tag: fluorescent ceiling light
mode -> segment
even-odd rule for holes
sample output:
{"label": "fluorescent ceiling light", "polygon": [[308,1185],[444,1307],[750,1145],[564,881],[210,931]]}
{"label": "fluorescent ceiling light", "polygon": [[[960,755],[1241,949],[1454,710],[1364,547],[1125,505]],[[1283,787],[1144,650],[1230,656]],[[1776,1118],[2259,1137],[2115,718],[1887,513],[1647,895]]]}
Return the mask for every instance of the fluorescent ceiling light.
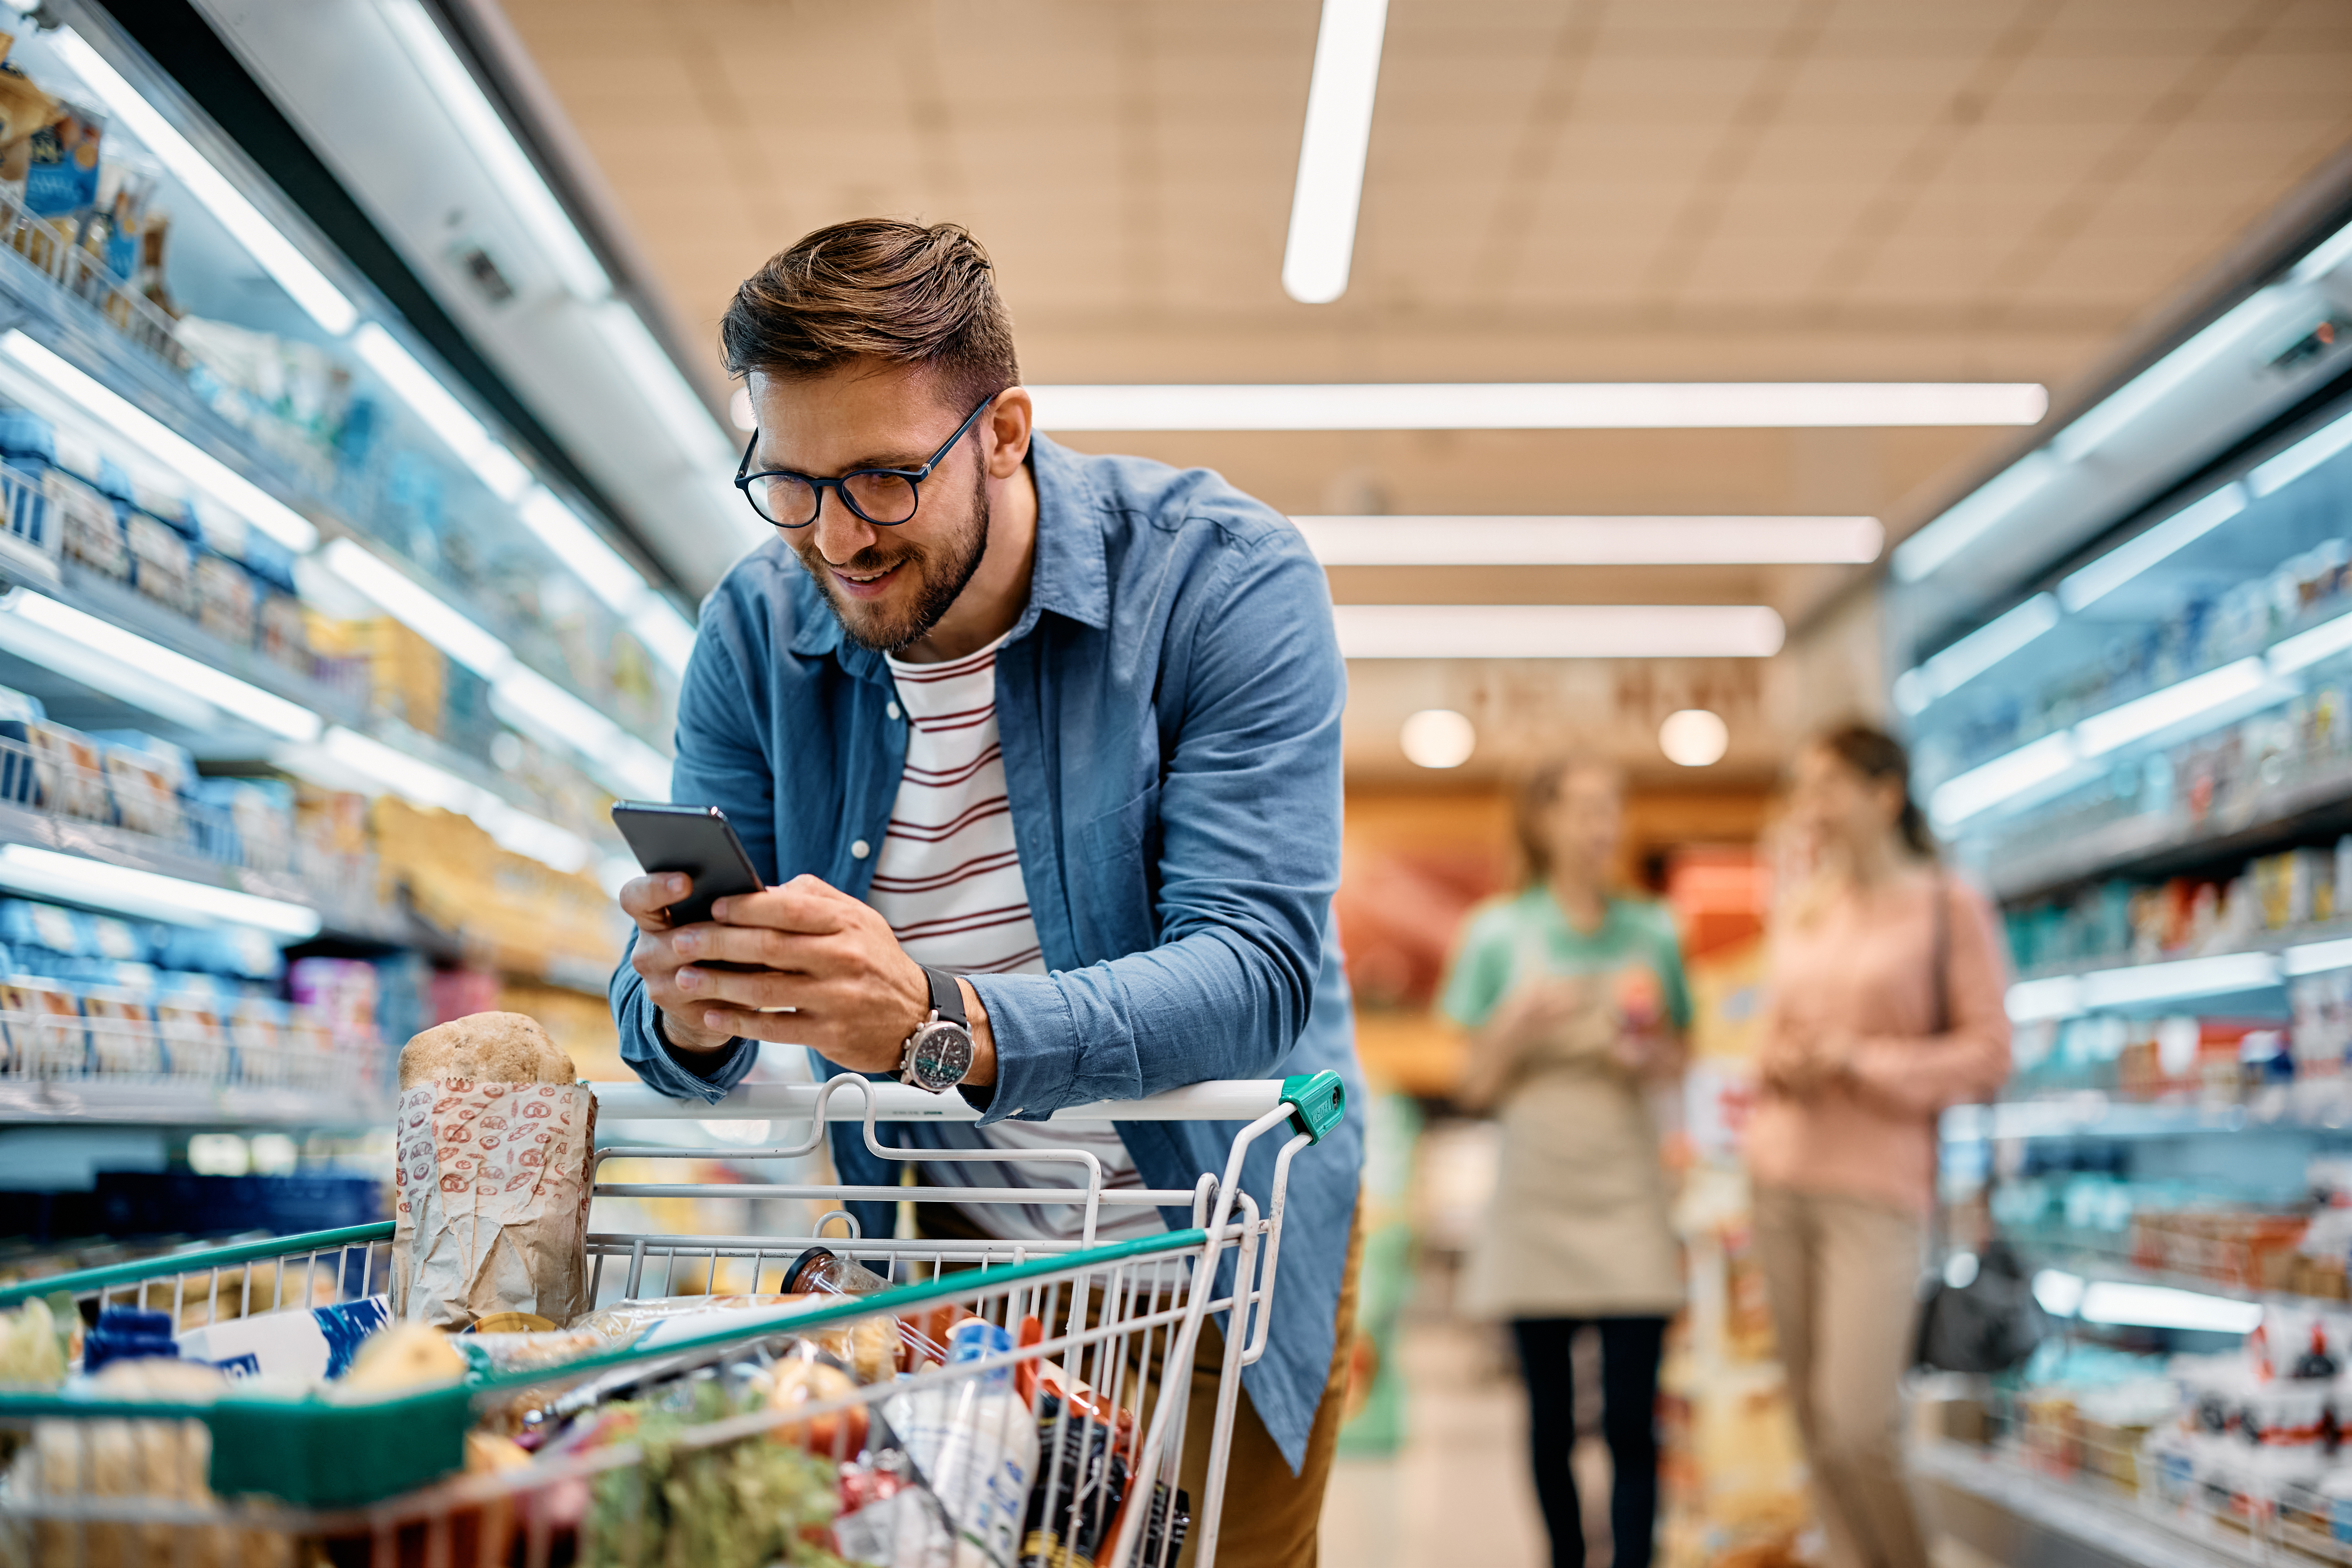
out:
{"label": "fluorescent ceiling light", "polygon": [[520,518],[562,563],[570,568],[615,613],[625,616],[635,612],[649,590],[640,574],[591,527],[551,491],[534,487],[519,508]]}
{"label": "fluorescent ceiling light", "polygon": [[1885,536],[1878,520],[1870,517],[1302,516],[1292,520],[1325,565],[1465,565],[1865,563],[1876,559]]}
{"label": "fluorescent ceiling light", "polygon": [[2292,282],[2304,283],[2315,281],[2333,270],[2348,257],[2352,257],[2352,226],[2347,226],[2305,256],[2290,272],[2289,277]]}
{"label": "fluorescent ceiling light", "polygon": [[2074,462],[2090,453],[2221,354],[2262,326],[2284,298],[2284,291],[2274,287],[2260,290],[2192,336],[2125,385],[2066,426],[2052,438],[2051,448],[2062,462]]}
{"label": "fluorescent ceiling light", "polygon": [[2268,952],[2231,953],[2096,971],[2081,975],[2083,1005],[2091,1009],[2189,997],[2226,994],[2277,985],[2281,972],[2279,960]]}
{"label": "fluorescent ceiling light", "polygon": [[592,846],[578,835],[514,806],[491,793],[442,769],[341,726],[327,731],[322,749],[335,761],[391,793],[422,805],[436,806],[470,817],[505,848],[541,861],[566,874],[583,870],[594,856]]}
{"label": "fluorescent ceiling light", "polygon": [[1898,677],[1893,685],[1895,700],[1906,713],[1914,715],[2053,629],[2060,618],[2056,602],[2050,594],[2039,593]]}
{"label": "fluorescent ceiling light", "polygon": [[2093,758],[2207,713],[2218,707],[2263,690],[2272,680],[2263,658],[2251,656],[2082,720],[2072,731],[2078,752],[2085,758]]}
{"label": "fluorescent ceiling light", "polygon": [[258,928],[278,936],[299,940],[315,935],[322,926],[318,911],[301,905],[13,842],[0,847],[0,884],[20,892],[88,904],[142,918],[184,924],[234,924]]}
{"label": "fluorescent ceiling light", "polygon": [[100,98],[123,130],[154,155],[312,319],[330,334],[340,337],[353,326],[359,314],[347,297],[101,56],[70,27],[62,27],[48,36],[66,65]]}
{"label": "fluorescent ceiling light", "polygon": [[0,333],[0,351],[146,452],[154,460],[176,471],[191,484],[296,552],[307,552],[317,542],[317,529],[306,519],[17,329]]}
{"label": "fluorescent ceiling light", "polygon": [[1779,652],[1784,637],[1783,622],[1770,607],[1749,605],[1342,605],[1334,608],[1342,654],[1350,658],[1762,658]]}
{"label": "fluorescent ceiling light", "polygon": [[500,500],[513,504],[531,484],[530,471],[446,387],[376,322],[362,324],[353,341],[357,352],[416,415],[465,462]]}
{"label": "fluorescent ceiling light", "polygon": [[504,643],[385,561],[347,538],[331,542],[322,552],[323,562],[341,578],[446,654],[488,680],[495,681],[515,664],[514,656]]}
{"label": "fluorescent ceiling light", "polygon": [[1031,386],[1041,429],[1100,431],[1438,429],[1685,428],[2032,425],[2046,408],[2046,393],[2034,384],[1704,383],[1506,383],[1492,384],[1115,384]]}
{"label": "fluorescent ceiling light", "polygon": [[737,453],[698,394],[691,387],[677,363],[663,350],[635,310],[615,299],[596,307],[595,317],[600,332],[627,374],[673,435],[683,458],[692,465],[723,461],[731,471]]}
{"label": "fluorescent ceiling light", "polygon": [[2066,577],[2059,585],[2058,595],[2066,610],[2078,612],[2243,510],[2250,499],[2245,485],[2231,482],[2195,501]]}
{"label": "fluorescent ceiling light", "polygon": [[2253,468],[2249,475],[2247,484],[2257,498],[2273,493],[2352,445],[2352,416],[2346,415]]}
{"label": "fluorescent ceiling light", "polygon": [[572,220],[432,17],[414,0],[383,0],[381,11],[436,96],[567,290],[586,302],[600,300],[611,292],[609,277]]}
{"label": "fluorescent ceiling light", "polygon": [[1930,812],[1939,826],[1949,827],[2067,773],[2078,761],[2072,733],[2062,731],[2042,738],[1943,783],[1930,795]]}
{"label": "fluorescent ceiling light", "polygon": [[1324,0],[1312,68],[1282,274],[1283,288],[1294,300],[1309,304],[1329,303],[1343,295],[1349,281],[1383,44],[1387,0]]}
{"label": "fluorescent ceiling light", "polygon": [[2274,674],[2284,676],[2352,647],[2352,614],[2344,615],[2274,644],[2264,658]]}
{"label": "fluorescent ceiling light", "polygon": [[1911,583],[1924,579],[2006,518],[2063,471],[2063,466],[2044,448],[2031,452],[1916,531],[1892,552],[1892,569],[1898,581]]}
{"label": "fluorescent ceiling light", "polygon": [[2280,955],[2282,972],[2288,976],[2298,976],[2352,967],[2352,938],[2288,947]]}
{"label": "fluorescent ceiling light", "polygon": [[200,699],[226,713],[291,740],[309,741],[318,738],[323,723],[317,712],[39,593],[21,589],[0,601],[9,612]]}

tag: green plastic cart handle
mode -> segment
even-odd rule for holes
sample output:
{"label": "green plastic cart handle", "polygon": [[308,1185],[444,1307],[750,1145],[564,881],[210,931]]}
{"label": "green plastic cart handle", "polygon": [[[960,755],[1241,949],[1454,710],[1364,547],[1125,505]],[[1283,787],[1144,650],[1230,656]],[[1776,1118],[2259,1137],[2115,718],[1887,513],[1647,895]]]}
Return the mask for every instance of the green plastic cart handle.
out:
{"label": "green plastic cart handle", "polygon": [[1312,1074],[1292,1075],[1283,1081],[1280,1099],[1290,1106],[1292,1125],[1316,1143],[1342,1122],[1346,1111],[1344,1084],[1337,1073],[1325,1069]]}

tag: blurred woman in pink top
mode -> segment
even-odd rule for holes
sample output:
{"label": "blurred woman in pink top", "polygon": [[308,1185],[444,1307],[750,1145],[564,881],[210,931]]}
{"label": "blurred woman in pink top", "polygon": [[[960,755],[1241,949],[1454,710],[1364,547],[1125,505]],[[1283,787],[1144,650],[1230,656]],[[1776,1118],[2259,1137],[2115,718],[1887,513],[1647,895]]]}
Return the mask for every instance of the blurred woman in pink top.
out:
{"label": "blurred woman in pink top", "polygon": [[1940,868],[1926,823],[1909,796],[1907,756],[1889,735],[1857,724],[1828,732],[1804,748],[1793,765],[1790,824],[1813,853],[1814,868],[1776,921],[1759,1061],[1761,1095],[1746,1145],[1755,1192],[1755,1234],[1793,1408],[1805,1443],[1833,1568],[1927,1568],[1927,1554],[1902,1475],[1898,1383],[1910,1362],[1925,1227],[1935,1200],[1937,1115],[1948,1106],[1991,1098],[2010,1071],[2005,962],[1992,909],[1981,894]]}

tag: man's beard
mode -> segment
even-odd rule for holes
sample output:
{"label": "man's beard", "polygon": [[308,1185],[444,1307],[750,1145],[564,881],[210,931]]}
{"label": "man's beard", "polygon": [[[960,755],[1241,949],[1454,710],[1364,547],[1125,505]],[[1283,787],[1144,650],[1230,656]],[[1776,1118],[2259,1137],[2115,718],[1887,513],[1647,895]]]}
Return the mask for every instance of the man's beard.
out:
{"label": "man's beard", "polygon": [[909,608],[895,616],[881,606],[843,602],[827,564],[810,549],[794,552],[819,588],[847,637],[857,645],[886,655],[898,655],[929,633],[975,574],[984,554],[991,514],[983,475],[975,474],[969,526],[943,542],[940,556],[912,546],[894,554],[871,546],[840,565],[840,570],[860,575],[895,565],[914,577],[917,594]]}

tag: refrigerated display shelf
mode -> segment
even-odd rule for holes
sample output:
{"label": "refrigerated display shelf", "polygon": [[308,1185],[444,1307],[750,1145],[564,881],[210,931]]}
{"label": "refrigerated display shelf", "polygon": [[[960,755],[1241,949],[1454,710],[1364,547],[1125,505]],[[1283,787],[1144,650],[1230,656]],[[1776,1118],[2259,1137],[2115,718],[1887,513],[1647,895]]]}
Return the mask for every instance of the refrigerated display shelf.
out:
{"label": "refrigerated display shelf", "polygon": [[2151,1286],[2245,1303],[2280,1302],[2339,1312],[2347,1305],[2343,1298],[2314,1295],[2294,1290],[2268,1289],[2186,1269],[2149,1268],[2135,1263],[2122,1252],[2077,1243],[2039,1240],[2004,1229],[2001,1237],[2035,1268],[2057,1268],[2090,1282]]}
{"label": "refrigerated display shelf", "polygon": [[2136,1139],[2201,1134],[2231,1135],[2275,1128],[2335,1132],[2352,1129],[2352,1120],[2342,1108],[2305,1109],[2285,1095],[2248,1104],[2159,1103],[2117,1100],[2095,1089],[2068,1095],[1954,1107],[1944,1113],[1940,1135],[1945,1142],[2077,1138]]}
{"label": "refrigerated display shelf", "polygon": [[[1915,1442],[1907,1452],[1912,1476],[1964,1501],[1956,1509],[1951,1496],[1934,1496],[1933,1516],[1940,1528],[2001,1563],[2035,1564],[2039,1568],[2132,1564],[2151,1568],[2274,1568],[2282,1563],[2343,1562],[2342,1558],[2307,1555],[2200,1515],[2174,1513],[2093,1483],[2062,1481],[2038,1473],[2003,1454],[1943,1440]],[[1988,1521],[1966,1502],[1990,1506],[1998,1517]]]}
{"label": "refrigerated display shelf", "polygon": [[97,1078],[0,1079],[0,1125],[57,1122],[189,1127],[363,1127],[389,1124],[394,1107],[381,1096],[266,1086],[206,1084],[170,1079],[118,1080]]}
{"label": "refrigerated display shelf", "polygon": [[2021,902],[2096,878],[2128,872],[2155,877],[2187,865],[2279,844],[2324,822],[2332,825],[2352,820],[2352,762],[2325,767],[2256,792],[2226,814],[2186,820],[2180,813],[2148,813],[2112,820],[2012,854],[1995,850],[1975,868],[1988,891],[2000,903]]}

